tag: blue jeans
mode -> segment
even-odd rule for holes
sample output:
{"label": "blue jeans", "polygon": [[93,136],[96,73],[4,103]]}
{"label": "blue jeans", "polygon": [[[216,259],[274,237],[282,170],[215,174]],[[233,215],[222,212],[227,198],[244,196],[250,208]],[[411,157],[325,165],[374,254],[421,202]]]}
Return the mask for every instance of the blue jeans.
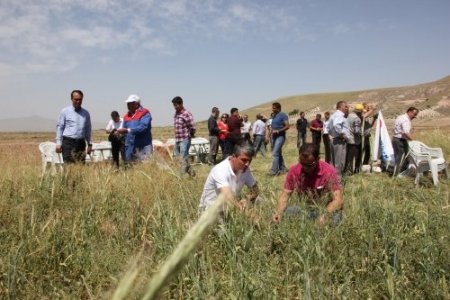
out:
{"label": "blue jeans", "polygon": [[266,146],[264,142],[264,136],[262,135],[254,135],[254,141],[253,145],[255,149],[255,156],[254,154],[255,158],[257,153],[259,151],[261,151],[262,156],[265,157],[266,151]]}
{"label": "blue jeans", "polygon": [[180,171],[181,175],[185,174],[190,172],[189,153],[189,151],[191,143],[191,139],[187,139],[185,140],[176,142],[175,147],[175,156],[179,157],[179,158],[181,162],[181,167]]}
{"label": "blue jeans", "polygon": [[[316,207],[308,207],[305,209],[300,208],[302,207],[296,206],[288,206],[284,214],[286,216],[297,216],[302,215],[307,217],[307,219],[314,221],[318,218],[321,214],[320,210]],[[342,220],[342,210],[338,210],[334,212],[333,212],[331,217],[333,225],[338,225]]]}
{"label": "blue jeans", "polygon": [[272,157],[273,159],[271,173],[276,174],[280,172],[284,172],[287,171],[282,154],[282,148],[284,144],[285,140],[285,136],[283,135],[274,135],[272,138],[273,143],[272,150]]}

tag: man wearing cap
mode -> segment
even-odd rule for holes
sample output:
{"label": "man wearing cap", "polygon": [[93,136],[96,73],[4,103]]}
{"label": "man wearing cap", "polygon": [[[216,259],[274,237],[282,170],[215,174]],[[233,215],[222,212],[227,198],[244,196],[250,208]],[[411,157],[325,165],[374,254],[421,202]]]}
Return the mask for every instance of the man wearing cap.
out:
{"label": "man wearing cap", "polygon": [[415,118],[416,118],[419,112],[417,108],[413,107],[409,107],[406,113],[401,115],[397,117],[394,123],[394,132],[392,142],[394,153],[396,166],[395,171],[396,174],[405,170],[407,166],[407,164],[404,156],[408,153],[409,148],[408,141],[413,140],[411,132],[412,127],[410,122]]}
{"label": "man wearing cap", "polygon": [[211,115],[208,120],[209,143],[208,165],[215,165],[219,142],[218,141],[218,136],[220,132],[220,130],[218,127],[217,120],[220,113],[219,109],[217,107],[213,107],[211,113]]}
{"label": "man wearing cap", "polygon": [[352,175],[354,173],[358,173],[360,169],[361,161],[361,153],[362,131],[362,113],[364,108],[362,104],[356,104],[353,112],[348,115],[347,119],[349,127],[350,135],[347,141],[347,149],[345,173],[348,175]]}
{"label": "man wearing cap", "polygon": [[123,118],[123,127],[116,130],[121,134],[126,134],[125,143],[125,159],[127,162],[144,160],[147,156],[152,154],[152,142],[151,125],[152,117],[149,110],[140,105],[140,98],[138,95],[132,94],[126,100],[128,111]]}
{"label": "man wearing cap", "polygon": [[55,151],[58,153],[62,153],[64,163],[68,164],[78,162],[85,162],[86,153],[90,154],[92,149],[91,136],[91,121],[89,112],[81,107],[83,100],[83,92],[80,90],[75,90],[71,92],[71,97],[72,105],[64,108],[60,113],[56,129],[56,147]]}
{"label": "man wearing cap", "polygon": [[285,211],[292,213],[300,212],[299,207],[294,207],[288,208],[288,201],[293,192],[296,192],[300,198],[306,200],[306,214],[309,219],[314,220],[321,226],[331,222],[336,225],[341,221],[343,204],[342,188],[340,179],[335,168],[329,164],[320,160],[317,146],[311,143],[307,143],[302,145],[299,151],[299,162],[291,167],[286,177],[283,190],[278,199],[277,210],[272,219],[274,223],[279,223]]}
{"label": "man wearing cap", "polygon": [[196,176],[195,175],[195,171],[191,168],[189,161],[189,151],[191,143],[191,139],[195,134],[194,119],[192,114],[184,108],[182,97],[177,96],[172,99],[172,103],[175,110],[174,120],[175,140],[175,154],[180,157],[181,161],[181,175],[187,174],[192,177]]}
{"label": "man wearing cap", "polygon": [[331,142],[332,156],[333,165],[341,175],[343,174],[345,169],[347,146],[347,142],[350,137],[350,134],[347,120],[346,118],[348,114],[349,110],[348,104],[344,101],[339,101],[336,105],[336,111],[332,115],[329,122],[327,127],[329,134],[332,138]]}

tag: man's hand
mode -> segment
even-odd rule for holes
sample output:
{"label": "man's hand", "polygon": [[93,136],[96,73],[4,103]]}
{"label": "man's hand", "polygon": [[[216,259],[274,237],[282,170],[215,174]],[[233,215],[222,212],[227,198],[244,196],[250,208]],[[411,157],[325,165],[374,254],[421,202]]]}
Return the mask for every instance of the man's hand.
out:
{"label": "man's hand", "polygon": [[62,153],[62,146],[60,145],[56,145],[56,147],[55,152],[58,153]]}
{"label": "man's hand", "polygon": [[115,131],[121,134],[127,134],[128,132],[128,128],[120,128]]}
{"label": "man's hand", "polygon": [[90,145],[86,148],[86,152],[88,155],[91,154],[92,150],[92,145]]}

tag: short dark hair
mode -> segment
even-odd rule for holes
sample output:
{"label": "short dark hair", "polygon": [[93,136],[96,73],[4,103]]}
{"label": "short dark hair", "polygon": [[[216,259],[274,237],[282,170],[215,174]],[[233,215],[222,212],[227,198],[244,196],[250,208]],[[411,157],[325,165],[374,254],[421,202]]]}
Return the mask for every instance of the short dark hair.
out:
{"label": "short dark hair", "polygon": [[172,101],[173,104],[179,104],[177,105],[183,104],[183,99],[179,96],[177,96],[173,98]]}
{"label": "short dark hair", "polygon": [[299,155],[302,156],[308,156],[313,155],[314,158],[317,159],[319,158],[319,149],[316,144],[310,143],[306,143],[302,145],[299,150]]}
{"label": "short dark hair", "polygon": [[419,112],[419,110],[417,108],[413,107],[409,107],[407,110],[407,112],[415,111]]}
{"label": "short dark hair", "polygon": [[238,111],[238,108],[233,107],[232,109],[231,107],[230,114],[232,114],[237,111]]}
{"label": "short dark hair", "polygon": [[76,93],[80,94],[83,99],[84,97],[84,95],[82,91],[80,90],[73,90],[71,93],[71,99],[73,99],[73,94]]}
{"label": "short dark hair", "polygon": [[119,113],[116,111],[112,111],[111,113],[111,117],[115,118],[113,117],[119,117]]}
{"label": "short dark hair", "polygon": [[281,110],[281,104],[279,102],[275,102],[271,104],[273,105],[272,106],[280,110]]}
{"label": "short dark hair", "polygon": [[346,102],[344,101],[338,101],[336,105],[336,109],[338,109]]}
{"label": "short dark hair", "polygon": [[213,107],[211,112],[214,113],[219,112],[219,109],[217,107]]}

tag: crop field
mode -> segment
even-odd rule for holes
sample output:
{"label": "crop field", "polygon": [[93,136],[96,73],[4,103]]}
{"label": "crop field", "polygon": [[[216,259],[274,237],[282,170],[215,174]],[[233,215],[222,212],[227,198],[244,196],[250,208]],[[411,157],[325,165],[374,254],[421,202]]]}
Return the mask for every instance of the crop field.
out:
{"label": "crop field", "polygon": [[[385,174],[363,174],[347,177],[344,182],[344,219],[338,226],[320,227],[301,215],[287,217],[277,226],[271,220],[285,176],[266,177],[272,158],[258,155],[253,161],[251,167],[261,190],[260,200],[255,209],[258,221],[234,211],[222,229],[214,225],[160,295],[162,299],[444,299],[450,299],[450,181],[441,175],[439,185],[435,188],[430,176],[423,176],[419,187],[415,186],[412,178],[393,178]],[[208,165],[196,165],[197,178],[180,178],[176,162],[167,161],[168,169],[160,168],[160,161],[153,160],[125,169],[116,170],[108,162],[72,167],[61,173],[43,175],[38,143],[54,139],[54,133],[0,133],[0,299],[141,299],[148,289],[148,283],[198,218],[197,208],[205,179],[210,169]],[[416,138],[431,146],[442,148],[450,161],[450,138],[446,130],[424,130],[415,134]],[[286,165],[293,165],[298,159],[294,135],[295,129],[291,129],[284,150]],[[172,130],[155,128],[153,136],[162,140],[171,137]],[[126,291],[119,297],[116,288],[128,279]],[[94,141],[106,140],[104,132],[95,132]],[[302,200],[292,196],[290,204],[303,207]],[[204,128],[198,135],[205,136]]]}

